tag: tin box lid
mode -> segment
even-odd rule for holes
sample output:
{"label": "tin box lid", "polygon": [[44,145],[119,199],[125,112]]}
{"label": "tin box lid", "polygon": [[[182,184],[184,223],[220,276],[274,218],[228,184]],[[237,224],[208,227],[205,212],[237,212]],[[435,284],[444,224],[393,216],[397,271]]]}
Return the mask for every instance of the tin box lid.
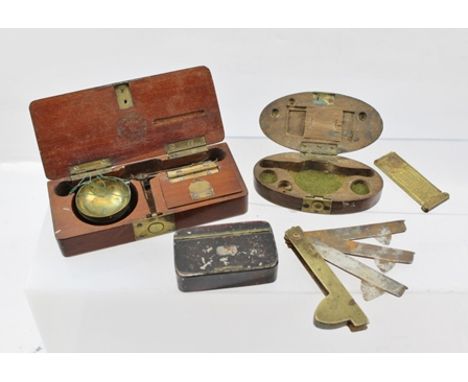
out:
{"label": "tin box lid", "polygon": [[175,264],[177,275],[185,278],[206,276],[231,273],[239,273],[272,268],[276,267],[278,263],[278,256],[272,229],[269,223],[264,221],[252,221],[190,228],[177,231],[174,236],[174,246]]}
{"label": "tin box lid", "polygon": [[290,95],[280,98],[272,102],[264,108],[260,116],[260,125],[265,135],[277,143],[289,148],[306,153],[335,155],[344,152],[354,151],[373,143],[381,134],[383,127],[382,119],[379,114],[373,107],[362,101],[345,95],[317,92],[304,92]]}
{"label": "tin box lid", "polygon": [[212,78],[209,69],[204,66],[142,78],[33,101],[30,106],[30,112],[46,175],[50,180],[69,176],[71,166],[106,159],[113,165],[118,165],[164,154],[167,144],[203,137],[206,144],[218,143],[224,139],[224,131]]}

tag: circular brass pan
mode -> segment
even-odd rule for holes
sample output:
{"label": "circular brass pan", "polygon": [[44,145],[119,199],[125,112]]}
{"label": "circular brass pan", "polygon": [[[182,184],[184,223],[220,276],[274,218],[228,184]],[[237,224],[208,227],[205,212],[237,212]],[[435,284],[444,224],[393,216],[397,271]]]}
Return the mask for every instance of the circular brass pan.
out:
{"label": "circular brass pan", "polygon": [[109,224],[117,221],[128,215],[134,207],[135,203],[132,203],[132,189],[130,185],[120,178],[109,176],[95,177],[90,181],[79,188],[75,196],[74,201],[75,208],[78,215],[87,222],[95,224]]}

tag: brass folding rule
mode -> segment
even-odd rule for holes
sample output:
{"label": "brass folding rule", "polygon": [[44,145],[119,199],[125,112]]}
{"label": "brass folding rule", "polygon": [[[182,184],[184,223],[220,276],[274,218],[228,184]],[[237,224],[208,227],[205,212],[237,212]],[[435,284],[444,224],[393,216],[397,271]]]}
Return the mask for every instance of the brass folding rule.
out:
{"label": "brass folding rule", "polygon": [[[346,323],[353,330],[365,327],[363,314],[359,307],[351,309],[347,305],[357,306],[348,292],[328,266],[326,262],[334,265],[361,280],[361,290],[365,301],[371,300],[386,292],[400,298],[408,287],[382,273],[390,270],[396,262],[410,264],[413,260],[414,252],[382,246],[356,242],[356,239],[374,238],[383,244],[389,245],[391,239],[391,235],[404,232],[406,228],[403,220],[389,222],[325,230],[304,232],[300,227],[294,227],[286,232],[285,239],[293,248],[305,266],[319,282],[328,295],[318,306],[315,313],[315,322],[321,326],[335,326]],[[374,259],[380,272],[359,261],[351,256],[365,257]]]}
{"label": "brass folding rule", "polygon": [[423,212],[428,212],[449,199],[449,194],[440,190],[435,186],[413,167],[409,164],[395,152],[391,152],[373,162],[389,177],[412,198],[420,205]]}

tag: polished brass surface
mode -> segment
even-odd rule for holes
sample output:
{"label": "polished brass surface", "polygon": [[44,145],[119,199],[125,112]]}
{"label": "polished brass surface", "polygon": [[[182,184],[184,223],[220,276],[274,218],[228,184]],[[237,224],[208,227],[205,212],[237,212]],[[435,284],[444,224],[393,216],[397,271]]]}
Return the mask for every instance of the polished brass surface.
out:
{"label": "polished brass surface", "polygon": [[132,196],[131,189],[128,183],[120,178],[108,176],[100,176],[91,179],[83,183],[76,193],[75,198],[75,205],[78,212],[84,219],[94,223],[111,223],[120,219],[126,213],[131,201]]}
{"label": "polished brass surface", "polygon": [[150,217],[133,222],[133,229],[136,240],[143,239],[164,234],[175,230],[175,223],[173,215],[167,215],[163,216],[158,216]]}
{"label": "polished brass surface", "polygon": [[293,227],[285,232],[285,237],[288,243],[294,248],[296,253],[305,266],[312,274],[326,292],[327,296],[323,299],[315,310],[314,319],[317,325],[327,327],[333,327],[347,324],[351,330],[357,330],[366,329],[368,322],[367,317],[322,257],[317,251],[313,244],[305,237],[304,233],[300,227]]}
{"label": "polished brass surface", "polygon": [[190,139],[171,143],[165,146],[166,151],[170,159],[182,157],[202,152],[207,151],[206,141],[205,137],[199,137]]}
{"label": "polished brass surface", "polygon": [[374,163],[378,167],[388,176],[412,198],[420,205],[423,212],[428,212],[449,199],[449,194],[440,190],[429,181],[395,152],[391,152],[376,160]]}

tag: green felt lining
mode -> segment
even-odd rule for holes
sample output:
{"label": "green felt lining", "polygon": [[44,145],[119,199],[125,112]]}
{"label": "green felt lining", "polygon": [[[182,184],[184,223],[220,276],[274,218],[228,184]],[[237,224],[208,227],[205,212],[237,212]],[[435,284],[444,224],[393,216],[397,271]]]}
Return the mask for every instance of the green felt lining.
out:
{"label": "green felt lining", "polygon": [[337,191],[342,186],[345,176],[314,170],[304,170],[298,172],[290,171],[298,187],[304,191],[311,195],[317,196],[331,194]]}

